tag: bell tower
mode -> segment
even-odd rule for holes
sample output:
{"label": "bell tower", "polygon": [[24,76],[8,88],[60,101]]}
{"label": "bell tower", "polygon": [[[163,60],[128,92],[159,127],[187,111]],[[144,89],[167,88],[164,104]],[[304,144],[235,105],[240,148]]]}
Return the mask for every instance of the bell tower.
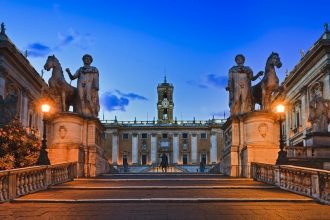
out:
{"label": "bell tower", "polygon": [[158,98],[157,106],[158,114],[158,122],[161,123],[173,123],[173,111],[174,107],[173,96],[173,92],[174,88],[172,84],[168,83],[165,75],[164,79],[164,83],[158,84],[157,88]]}

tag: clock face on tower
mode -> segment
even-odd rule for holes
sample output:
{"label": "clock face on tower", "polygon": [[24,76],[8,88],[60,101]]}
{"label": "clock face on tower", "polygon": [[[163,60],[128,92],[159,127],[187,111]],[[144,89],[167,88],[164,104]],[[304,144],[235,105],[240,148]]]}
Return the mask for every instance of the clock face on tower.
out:
{"label": "clock face on tower", "polygon": [[164,100],[163,98],[162,105],[163,108],[168,108],[169,104],[169,102],[166,97]]}

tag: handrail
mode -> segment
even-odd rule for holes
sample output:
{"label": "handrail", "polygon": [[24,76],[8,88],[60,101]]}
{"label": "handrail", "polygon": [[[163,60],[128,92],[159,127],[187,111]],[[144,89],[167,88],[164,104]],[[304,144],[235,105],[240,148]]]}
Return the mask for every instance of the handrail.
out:
{"label": "handrail", "polygon": [[4,171],[0,171],[0,202],[8,201],[18,197],[38,191],[46,189],[50,186],[69,181],[73,180],[77,175],[77,162],[70,162],[68,163],[30,167],[8,170]]}

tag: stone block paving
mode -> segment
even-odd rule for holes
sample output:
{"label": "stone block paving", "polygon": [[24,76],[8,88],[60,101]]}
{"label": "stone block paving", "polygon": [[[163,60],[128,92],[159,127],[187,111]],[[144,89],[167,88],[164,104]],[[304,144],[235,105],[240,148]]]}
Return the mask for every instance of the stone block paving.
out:
{"label": "stone block paving", "polygon": [[[174,219],[183,220],[206,219],[249,219],[253,220],[282,219],[330,219],[330,206],[319,204],[306,197],[271,187],[259,188],[266,185],[249,180],[221,178],[217,176],[191,177],[178,181],[173,181],[173,176],[165,178],[152,177],[144,179],[140,176],[134,177],[128,175],[114,178],[107,177],[102,179],[83,179],[59,185],[54,188],[21,197],[12,202],[0,204],[0,219],[36,219],[40,220],[47,219],[103,219],[134,220],[139,219],[143,220]],[[209,201],[199,201],[198,198],[219,198],[219,202]],[[207,187],[216,185],[225,187],[220,189],[211,189]],[[124,201],[105,201],[101,199],[109,200],[116,199],[127,199]],[[104,189],[104,187],[113,187],[113,186],[125,188],[111,189]],[[152,186],[162,187],[158,189],[143,189]],[[169,185],[175,187],[184,187],[179,189],[165,188]],[[257,201],[242,201],[254,197]],[[230,186],[242,186],[242,188],[230,188]],[[198,189],[189,188],[189,186],[198,186]],[[155,199],[160,198],[160,201],[144,199]],[[176,199],[183,199],[179,203]],[[229,198],[236,201],[225,200]],[[137,189],[133,187],[141,187]],[[243,188],[249,186],[250,188]]]}
{"label": "stone block paving", "polygon": [[244,202],[237,202],[233,203],[164,203],[160,204],[144,203],[87,203],[80,204],[68,203],[6,203],[0,205],[0,219],[119,219],[117,220],[154,219],[179,219],[177,220],[185,219],[189,220],[198,219],[249,219],[253,220],[282,219],[305,219],[316,220],[329,219],[330,215],[330,211],[329,206],[317,204],[312,202],[308,203],[280,202]]}

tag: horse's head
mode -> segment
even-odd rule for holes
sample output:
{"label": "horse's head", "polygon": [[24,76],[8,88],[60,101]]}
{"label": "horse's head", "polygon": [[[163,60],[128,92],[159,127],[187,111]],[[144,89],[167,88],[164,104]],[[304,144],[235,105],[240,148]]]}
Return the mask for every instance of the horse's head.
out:
{"label": "horse's head", "polygon": [[55,66],[57,60],[57,62],[58,62],[57,58],[53,55],[52,56],[48,56],[47,60],[44,66],[44,69],[48,71]]}
{"label": "horse's head", "polygon": [[269,57],[267,61],[267,64],[265,65],[269,65],[276,66],[278,68],[280,68],[282,65],[280,58],[278,53],[272,52],[272,53]]}

